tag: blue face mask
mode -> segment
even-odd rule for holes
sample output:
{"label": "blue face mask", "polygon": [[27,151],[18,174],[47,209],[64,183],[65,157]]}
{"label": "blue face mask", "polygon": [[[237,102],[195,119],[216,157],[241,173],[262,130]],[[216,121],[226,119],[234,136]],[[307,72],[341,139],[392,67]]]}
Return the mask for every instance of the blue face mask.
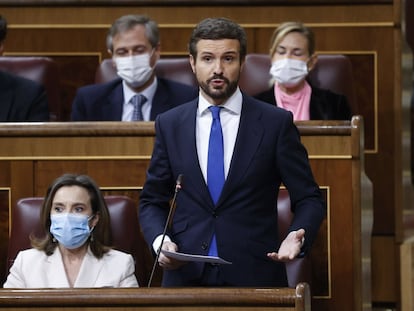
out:
{"label": "blue face mask", "polygon": [[86,242],[92,231],[89,227],[88,223],[90,218],[92,218],[82,214],[65,213],[60,214],[55,214],[51,215],[51,222],[50,231],[56,240],[65,247],[69,249],[73,249],[77,248],[81,246]]}

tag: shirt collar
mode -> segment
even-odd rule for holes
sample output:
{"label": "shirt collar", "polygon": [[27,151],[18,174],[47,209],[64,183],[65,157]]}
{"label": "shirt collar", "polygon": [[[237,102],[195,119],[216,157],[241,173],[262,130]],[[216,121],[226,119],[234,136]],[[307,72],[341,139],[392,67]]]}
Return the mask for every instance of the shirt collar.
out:
{"label": "shirt collar", "polygon": [[[242,99],[242,94],[239,88],[240,87],[238,87],[231,97],[226,100],[221,106],[231,113],[236,115],[240,115],[241,113],[242,103],[243,97]],[[207,113],[207,112],[210,113],[208,109],[212,104],[208,102],[208,100],[204,97],[202,93],[200,91],[199,96],[198,109],[198,113],[199,115],[203,115]]]}
{"label": "shirt collar", "polygon": [[[156,77],[153,82],[146,89],[139,93],[143,95],[147,98],[147,102],[152,102],[157,86],[158,82]],[[123,81],[123,90],[125,102],[126,104],[129,103],[132,97],[137,94]]]}

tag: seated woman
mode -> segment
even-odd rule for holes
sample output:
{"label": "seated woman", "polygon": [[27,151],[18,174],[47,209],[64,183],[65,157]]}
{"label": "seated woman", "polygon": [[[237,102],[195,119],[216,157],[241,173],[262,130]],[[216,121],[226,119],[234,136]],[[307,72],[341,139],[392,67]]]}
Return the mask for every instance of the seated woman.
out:
{"label": "seated woman", "polygon": [[43,203],[41,213],[41,222],[44,229],[47,234],[41,238],[30,237],[33,248],[19,252],[11,268],[4,286],[6,288],[58,288],[81,287],[138,287],[138,283],[134,273],[134,261],[131,255],[109,248],[111,234],[109,212],[104,199],[96,183],[89,176],[81,175],[65,174],[58,178],[50,185]]}
{"label": "seated woman", "polygon": [[280,25],[275,31],[271,39],[271,43],[270,54],[272,63],[270,73],[273,79],[271,88],[266,91],[255,96],[258,99],[276,105],[292,112],[295,120],[350,120],[352,116],[350,107],[345,96],[311,86],[306,79],[307,75],[314,67],[317,61],[317,57],[315,53],[315,44],[314,35],[312,31],[301,23],[297,22],[287,22]]}

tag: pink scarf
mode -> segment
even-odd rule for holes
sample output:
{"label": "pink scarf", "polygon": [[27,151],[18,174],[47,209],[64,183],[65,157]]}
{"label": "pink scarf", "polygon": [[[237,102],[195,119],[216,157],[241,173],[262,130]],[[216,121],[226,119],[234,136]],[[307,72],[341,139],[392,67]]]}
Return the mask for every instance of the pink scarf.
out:
{"label": "pink scarf", "polygon": [[292,112],[295,121],[298,120],[310,120],[310,106],[311,88],[309,84],[305,81],[304,87],[297,92],[292,94],[288,94],[281,90],[277,82],[275,83],[274,90],[276,101],[278,106]]}

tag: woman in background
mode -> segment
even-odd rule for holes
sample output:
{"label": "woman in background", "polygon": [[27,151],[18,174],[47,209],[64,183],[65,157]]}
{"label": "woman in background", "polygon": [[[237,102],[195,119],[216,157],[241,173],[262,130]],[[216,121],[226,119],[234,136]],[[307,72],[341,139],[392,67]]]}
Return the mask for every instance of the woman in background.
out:
{"label": "woman in background", "polygon": [[109,212],[105,201],[96,183],[89,176],[81,175],[65,174],[54,181],[48,189],[41,211],[41,222],[46,234],[43,238],[30,237],[33,248],[19,252],[11,268],[4,286],[6,288],[58,288],[81,287],[137,287],[138,283],[134,273],[134,261],[131,255],[110,248],[111,231],[110,226]]}
{"label": "woman in background", "polygon": [[306,79],[307,75],[314,67],[317,61],[317,57],[315,53],[315,41],[313,31],[299,22],[285,22],[278,27],[273,34],[271,40],[270,54],[272,63],[270,71],[272,78],[272,87],[266,91],[255,96],[258,99],[276,105],[292,112],[295,120],[350,120],[352,116],[350,107],[345,96],[334,93],[330,91],[311,86]]}

